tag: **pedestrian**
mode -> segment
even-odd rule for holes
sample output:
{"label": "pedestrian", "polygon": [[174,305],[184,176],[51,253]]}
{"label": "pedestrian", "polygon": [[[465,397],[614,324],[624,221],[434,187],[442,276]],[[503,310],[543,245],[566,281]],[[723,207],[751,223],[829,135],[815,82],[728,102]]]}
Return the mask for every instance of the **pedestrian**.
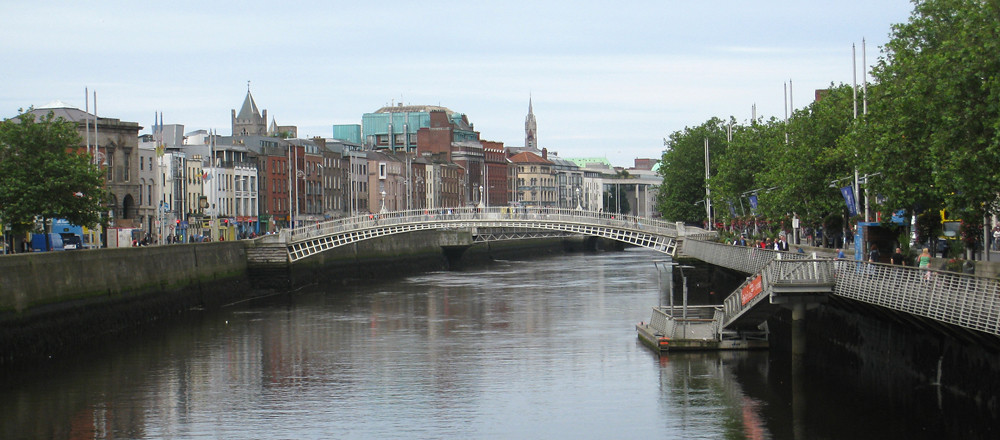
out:
{"label": "pedestrian", "polygon": [[[930,269],[931,257],[930,253],[928,248],[923,248],[922,252],[917,258],[917,264],[918,268],[925,269]],[[925,281],[929,281],[931,276],[930,270],[927,270],[923,277]]]}
{"label": "pedestrian", "polygon": [[838,248],[837,250],[837,254],[836,258],[839,259],[845,259],[846,257],[846,256],[842,248]]}
{"label": "pedestrian", "polygon": [[879,263],[880,257],[880,255],[877,246],[874,244],[872,244],[868,255],[868,261],[872,263]]}
{"label": "pedestrian", "polygon": [[892,265],[905,265],[904,258],[902,253],[901,248],[897,247],[894,252],[891,256],[890,261]]}

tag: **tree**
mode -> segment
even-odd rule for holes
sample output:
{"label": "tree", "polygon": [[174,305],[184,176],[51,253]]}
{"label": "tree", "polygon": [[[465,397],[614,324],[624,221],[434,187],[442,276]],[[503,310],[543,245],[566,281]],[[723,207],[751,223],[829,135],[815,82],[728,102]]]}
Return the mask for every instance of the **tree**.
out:
{"label": "tree", "polygon": [[1000,108],[1000,19],[1000,2],[981,0],[917,0],[909,22],[893,26],[893,34],[872,74],[879,83],[871,98],[872,110],[866,124],[867,138],[871,143],[862,166],[875,171],[890,171],[889,176],[874,183],[874,187],[896,207],[935,210],[945,207],[955,212],[966,212],[981,218],[984,213],[995,210],[1000,177]]}
{"label": "tree", "polygon": [[853,165],[856,160],[853,145],[842,145],[842,141],[853,129],[855,122],[853,115],[853,89],[849,86],[840,85],[829,89],[822,98],[795,112],[787,125],[788,140],[775,143],[765,153],[766,163],[759,179],[763,187],[774,189],[760,197],[764,212],[773,217],[780,217],[792,212],[796,213],[807,223],[817,223],[832,213],[840,214],[846,204],[836,188],[830,188],[831,182],[853,175]]}
{"label": "tree", "polygon": [[752,215],[748,203],[743,201],[755,190],[769,188],[760,178],[761,172],[767,163],[767,153],[771,146],[779,144],[784,138],[784,123],[772,118],[766,122],[753,121],[748,125],[732,125],[732,139],[722,151],[713,150],[711,162],[714,173],[710,180],[713,202],[720,217],[732,216],[729,212],[729,204],[733,203],[733,209],[738,217]]}
{"label": "tree", "polygon": [[22,112],[17,117],[0,122],[0,218],[16,236],[32,231],[36,217],[40,217],[47,221],[54,218],[68,219],[73,224],[92,227],[101,221],[100,214],[106,195],[102,170],[92,165],[90,156],[79,152],[80,138],[73,123],[54,118],[51,112],[36,122],[34,114]]}
{"label": "tree", "polygon": [[666,142],[667,149],[663,154],[658,173],[663,176],[663,184],[660,188],[657,197],[657,208],[665,219],[695,223],[699,223],[707,219],[704,205],[696,205],[700,201],[705,202],[705,162],[704,147],[706,138],[709,142],[711,155],[723,155],[726,147],[726,122],[718,118],[713,118],[697,127],[688,127],[683,131],[674,132]]}

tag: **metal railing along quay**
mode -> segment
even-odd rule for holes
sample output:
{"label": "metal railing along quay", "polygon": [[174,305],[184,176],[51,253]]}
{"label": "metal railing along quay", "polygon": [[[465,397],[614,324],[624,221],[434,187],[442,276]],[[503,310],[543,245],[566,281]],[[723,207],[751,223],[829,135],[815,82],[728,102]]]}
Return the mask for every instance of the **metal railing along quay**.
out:
{"label": "metal railing along quay", "polygon": [[835,262],[837,269],[837,279],[834,294],[843,297],[936,320],[961,327],[1000,336],[1000,279],[936,270],[843,260]]}
{"label": "metal railing along quay", "polygon": [[[994,335],[1000,335],[1000,279],[930,269],[826,258],[814,258],[807,254],[759,249],[698,240],[688,237],[683,244],[682,253],[706,262],[753,275],[764,270],[763,276],[769,278],[772,287],[776,281],[804,276],[821,278],[832,275],[834,295]],[[806,263],[798,269],[791,271],[770,272],[770,263],[778,259],[780,267],[796,262]],[[738,307],[728,301],[738,301],[738,298],[726,298],[727,313],[738,313],[752,302]],[[761,294],[754,301],[761,301],[769,295]],[[799,271],[816,269],[815,275]]]}

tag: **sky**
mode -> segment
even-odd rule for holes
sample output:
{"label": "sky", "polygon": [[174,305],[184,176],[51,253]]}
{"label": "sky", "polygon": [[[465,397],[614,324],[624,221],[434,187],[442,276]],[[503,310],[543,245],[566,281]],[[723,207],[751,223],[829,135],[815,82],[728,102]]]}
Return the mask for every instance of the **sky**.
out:
{"label": "sky", "polygon": [[[634,158],[660,158],[665,136],[716,117],[748,123],[755,105],[758,118],[785,117],[787,84],[792,107],[800,109],[812,102],[815,90],[862,80],[866,65],[875,65],[895,23],[906,23],[913,8],[909,0],[729,1],[460,1],[185,1],[160,2],[59,0],[44,2],[4,2],[0,7],[0,118],[16,117],[19,110],[59,101],[83,109],[86,88],[97,93],[98,115],[139,123],[148,134],[156,113],[162,112],[166,124],[185,124],[185,130],[212,129],[230,135],[232,110],[239,110],[249,87],[259,108],[279,125],[296,125],[300,137],[331,137],[333,124],[360,124],[362,115],[390,104],[439,105],[467,115],[483,139],[524,146],[524,124],[530,97],[538,125],[538,145],[565,157],[604,157],[617,166],[632,166]],[[862,39],[866,39],[865,64],[862,60]]]}

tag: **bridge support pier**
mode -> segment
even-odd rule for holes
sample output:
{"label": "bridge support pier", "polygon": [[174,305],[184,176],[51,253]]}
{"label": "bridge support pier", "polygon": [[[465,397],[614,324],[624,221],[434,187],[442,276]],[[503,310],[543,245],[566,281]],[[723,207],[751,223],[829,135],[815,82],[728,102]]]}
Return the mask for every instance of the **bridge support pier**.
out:
{"label": "bridge support pier", "polygon": [[793,356],[804,356],[806,353],[806,339],[805,326],[806,304],[802,302],[791,304],[791,313],[792,317],[791,328],[791,350]]}

